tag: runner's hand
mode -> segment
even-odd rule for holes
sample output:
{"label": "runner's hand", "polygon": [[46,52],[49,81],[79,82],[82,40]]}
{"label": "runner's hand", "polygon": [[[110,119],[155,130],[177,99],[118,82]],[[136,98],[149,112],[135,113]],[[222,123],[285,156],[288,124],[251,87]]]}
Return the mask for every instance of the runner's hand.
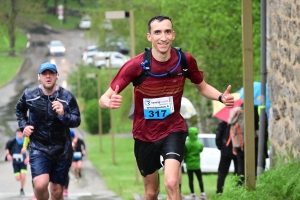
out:
{"label": "runner's hand", "polygon": [[56,111],[55,112],[59,115],[64,115],[64,109],[62,103],[58,101],[53,101],[52,104],[52,109]]}
{"label": "runner's hand", "polygon": [[12,156],[9,154],[7,154],[6,157],[7,161],[11,162],[12,160]]}
{"label": "runner's hand", "polygon": [[23,135],[28,137],[33,133],[34,129],[34,127],[30,125],[29,125],[25,127],[23,131]]}
{"label": "runner's hand", "polygon": [[226,107],[231,108],[233,107],[234,103],[234,97],[230,94],[231,86],[232,85],[229,85],[226,90],[223,94],[222,97],[222,101],[225,105]]}
{"label": "runner's hand", "polygon": [[28,149],[24,147],[21,149],[21,153],[24,154],[25,154],[27,150]]}
{"label": "runner's hand", "polygon": [[26,166],[29,162],[29,157],[26,157],[25,161],[24,159],[24,163]]}
{"label": "runner's hand", "polygon": [[119,86],[117,85],[114,92],[113,93],[110,99],[109,106],[109,108],[114,109],[115,109],[119,108],[122,102],[122,96],[118,94],[119,88]]}

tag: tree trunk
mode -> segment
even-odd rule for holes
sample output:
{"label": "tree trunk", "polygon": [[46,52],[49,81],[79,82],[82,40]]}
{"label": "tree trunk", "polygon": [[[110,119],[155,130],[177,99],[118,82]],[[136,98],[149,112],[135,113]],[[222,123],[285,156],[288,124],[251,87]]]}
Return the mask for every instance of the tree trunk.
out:
{"label": "tree trunk", "polygon": [[64,15],[63,21],[64,25],[67,21],[67,0],[64,0],[64,4],[63,2],[64,6],[64,12],[63,17]]}
{"label": "tree trunk", "polygon": [[57,14],[58,0],[54,0],[54,4],[53,15],[57,15]]}
{"label": "tree trunk", "polygon": [[10,44],[10,50],[9,55],[14,56],[15,56],[15,22],[17,15],[17,0],[11,0],[11,14],[9,16],[9,21],[8,28]]}

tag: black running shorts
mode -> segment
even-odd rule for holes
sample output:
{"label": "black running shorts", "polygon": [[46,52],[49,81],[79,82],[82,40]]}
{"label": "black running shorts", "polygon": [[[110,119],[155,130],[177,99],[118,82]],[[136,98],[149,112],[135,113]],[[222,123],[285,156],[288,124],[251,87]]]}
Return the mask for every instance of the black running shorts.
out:
{"label": "black running shorts", "polygon": [[181,163],[183,159],[184,154],[185,144],[187,133],[185,132],[175,132],[177,133],[172,133],[166,137],[162,139],[155,142],[146,142],[136,139],[135,138],[134,151],[136,159],[141,175],[145,177],[150,174],[154,173],[154,172],[162,167],[160,156],[162,156],[163,160],[170,159],[176,159]]}

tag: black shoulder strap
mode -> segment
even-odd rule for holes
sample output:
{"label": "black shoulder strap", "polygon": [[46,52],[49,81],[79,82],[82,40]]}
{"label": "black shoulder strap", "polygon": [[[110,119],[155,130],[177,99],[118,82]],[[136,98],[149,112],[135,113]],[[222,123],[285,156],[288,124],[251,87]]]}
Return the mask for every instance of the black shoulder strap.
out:
{"label": "black shoulder strap", "polygon": [[[144,62],[147,61],[145,64],[146,70],[143,68],[141,73],[133,82],[133,86],[136,86],[142,83],[147,77],[149,75],[147,71],[150,71],[151,67],[151,58],[152,60],[151,48],[147,47],[146,46],[144,53]],[[180,64],[182,68],[182,74],[185,78],[186,77],[188,73],[188,69],[187,62],[184,52],[182,52],[180,47],[171,47],[175,49],[179,57],[179,53],[181,56],[181,60]]]}
{"label": "black shoulder strap", "polygon": [[172,47],[176,50],[178,51],[176,52],[181,54],[181,60],[180,64],[182,68],[182,73],[184,74],[181,74],[185,77],[187,77],[188,71],[188,67],[186,57],[184,53],[181,49],[180,47]]}
{"label": "black shoulder strap", "polygon": [[147,71],[148,70],[149,72],[151,67],[151,62],[152,56],[151,49],[150,47],[146,47],[144,53],[144,62],[147,61],[147,63],[145,63],[145,66],[147,70],[143,69],[145,68],[142,68],[142,72],[141,73],[133,82],[133,86],[135,86],[139,85],[146,79],[148,75]]}

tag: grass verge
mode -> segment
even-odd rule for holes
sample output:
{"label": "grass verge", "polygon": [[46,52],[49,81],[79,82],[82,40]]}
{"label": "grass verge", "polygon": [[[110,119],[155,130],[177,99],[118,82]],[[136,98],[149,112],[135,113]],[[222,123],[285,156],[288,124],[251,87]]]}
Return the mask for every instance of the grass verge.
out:
{"label": "grass verge", "polygon": [[4,86],[6,84],[15,76],[19,69],[24,59],[24,57],[22,56],[11,57],[7,55],[0,55],[0,63],[2,63],[0,66],[0,72],[1,70],[0,77],[0,87]]}

